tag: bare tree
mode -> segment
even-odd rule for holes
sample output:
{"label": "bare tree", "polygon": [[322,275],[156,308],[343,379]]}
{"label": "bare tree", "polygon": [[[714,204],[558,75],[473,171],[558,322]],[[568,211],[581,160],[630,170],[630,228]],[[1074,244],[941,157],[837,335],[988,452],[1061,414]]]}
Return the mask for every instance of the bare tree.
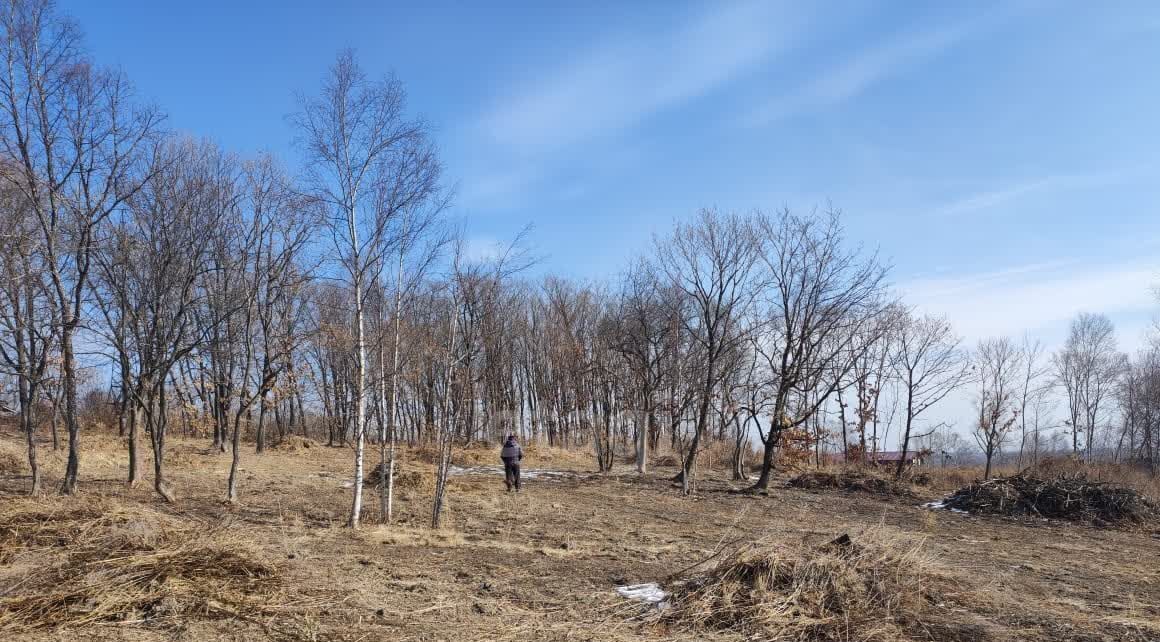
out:
{"label": "bare tree", "polygon": [[751,280],[760,256],[761,247],[754,218],[702,209],[692,223],[678,223],[670,237],[657,241],[656,254],[658,267],[665,279],[680,289],[690,302],[690,313],[681,319],[689,335],[696,343],[700,354],[698,400],[694,431],[679,477],[685,494],[690,493],[693,471],[699,448],[709,420],[713,394],[723,374],[721,366],[725,356],[747,341],[749,323],[759,290]]}
{"label": "bare tree", "polygon": [[391,353],[389,375],[389,398],[384,398],[388,371],[385,345],[382,339],[386,332],[380,332],[379,353],[379,371],[380,463],[380,504],[381,520],[390,524],[393,516],[394,474],[397,452],[397,420],[399,380],[402,305],[405,299],[427,276],[429,270],[449,239],[438,228],[438,217],[448,203],[448,196],[438,191],[441,168],[431,147],[417,145],[407,149],[390,175],[395,180],[383,189],[383,206],[388,220],[397,222],[395,280],[393,298]]}
{"label": "bare tree", "polygon": [[1153,477],[1157,476],[1160,465],[1160,371],[1160,343],[1155,338],[1152,345],[1141,350],[1136,357],[1126,368],[1119,390],[1119,404],[1124,423],[1118,450],[1126,450],[1130,459],[1146,468]]}
{"label": "bare tree", "polygon": [[975,359],[979,388],[978,403],[978,420],[972,435],[985,457],[984,479],[989,479],[994,456],[1007,440],[1021,413],[1020,377],[1025,375],[1023,360],[1024,355],[1011,339],[1005,337],[982,340],[977,349]]}
{"label": "bare tree", "polygon": [[75,337],[83,322],[97,227],[140,189],[145,179],[139,171],[160,118],[154,110],[133,106],[130,85],[122,74],[97,69],[83,53],[78,29],[73,23],[54,14],[50,0],[12,0],[0,9],[5,65],[0,86],[0,104],[3,110],[0,140],[5,155],[16,164],[16,171],[0,173],[0,177],[20,191],[34,213],[57,312],[57,334],[61,351],[63,413],[69,437],[69,453],[61,491],[69,495],[76,491],[80,464],[80,427],[77,403],[77,365]]}
{"label": "bare tree", "polygon": [[228,209],[235,214],[221,248],[228,248],[237,266],[226,293],[218,293],[226,301],[225,316],[217,321],[226,323],[239,341],[226,343],[236,381],[227,382],[228,402],[232,407],[231,434],[231,464],[227,485],[226,502],[238,502],[237,474],[241,456],[242,417],[249,413],[255,401],[259,404],[259,416],[255,433],[256,448],[259,453],[264,449],[267,396],[283,372],[288,353],[296,346],[292,328],[279,323],[286,307],[295,303],[294,295],[310,275],[302,268],[300,259],[315,227],[311,204],[294,193],[288,179],[269,156],[246,164],[243,173],[244,198],[239,199],[241,207]]}
{"label": "bare tree", "polygon": [[616,328],[613,347],[624,358],[633,381],[634,403],[637,411],[635,440],[636,464],[637,472],[643,474],[647,469],[648,447],[648,434],[656,429],[658,396],[666,373],[663,367],[667,341],[670,337],[666,323],[665,306],[659,295],[655,273],[647,263],[639,262],[625,275],[615,314]]}
{"label": "bare tree", "polygon": [[[393,224],[403,212],[419,205],[415,198],[425,198],[438,168],[430,159],[425,124],[407,117],[405,111],[405,92],[401,82],[390,77],[376,82],[368,79],[349,51],[340,55],[328,73],[319,97],[301,99],[301,109],[294,119],[306,160],[308,181],[312,194],[327,208],[327,219],[336,253],[352,292],[355,361],[354,390],[354,421],[355,457],[352,506],[348,526],[358,528],[361,516],[366,432],[366,397],[368,377],[366,299],[381,268],[382,259],[396,247],[400,237],[392,234]],[[423,171],[429,176],[416,182],[423,187],[414,192],[412,172]]]}
{"label": "bare tree", "polygon": [[1025,334],[1022,341],[1021,350],[1022,373],[1019,394],[1019,408],[1020,442],[1018,460],[1018,465],[1022,465],[1029,437],[1028,426],[1029,417],[1032,422],[1030,437],[1035,443],[1037,457],[1038,433],[1038,409],[1043,397],[1049,388],[1045,379],[1050,371],[1050,364],[1043,363],[1044,349],[1042,342]]}
{"label": "bare tree", "polygon": [[7,187],[0,192],[0,225],[4,230],[0,235],[0,371],[15,377],[20,427],[26,438],[27,454],[31,475],[30,495],[38,495],[41,488],[41,473],[36,448],[37,403],[49,378],[55,341],[53,331],[56,327],[54,300],[45,276],[44,256],[39,252],[36,229],[27,205],[17,191]]}
{"label": "bare tree", "polygon": [[897,327],[896,348],[891,365],[905,395],[905,414],[902,437],[900,441],[901,456],[894,474],[901,478],[915,421],[927,410],[965,383],[970,375],[969,359],[960,348],[961,342],[945,319],[930,316],[916,317],[907,315]]}
{"label": "bare tree", "polygon": [[[882,299],[886,270],[874,256],[862,256],[858,248],[846,248],[839,213],[832,212],[820,217],[801,217],[784,210],[780,215],[761,219],[765,245],[762,257],[771,287],[767,296],[766,321],[756,345],[768,375],[767,392],[772,399],[772,422],[767,432],[757,428],[764,447],[761,473],[753,489],[767,489],[781,432],[801,426],[814,417],[840,386],[857,361],[870,349],[886,326],[876,322],[886,309]],[[750,408],[751,417],[757,421],[756,409]]]}
{"label": "bare tree", "polygon": [[1119,375],[1123,369],[1123,357],[1117,352],[1114,325],[1105,315],[1082,313],[1071,322],[1068,338],[1063,348],[1054,355],[1053,362],[1057,385],[1063,388],[1067,400],[1073,455],[1081,455],[1081,435],[1083,439],[1083,455],[1090,460],[1097,430],[1109,409],[1108,401]]}
{"label": "bare tree", "polygon": [[[127,327],[125,334],[111,333],[117,350],[125,354],[136,369],[130,391],[134,407],[143,411],[153,453],[155,490],[165,501],[173,502],[175,497],[164,478],[164,456],[169,414],[170,375],[174,367],[204,341],[194,318],[204,292],[199,288],[212,235],[206,231],[217,229],[224,215],[233,205],[232,160],[214,147],[189,141],[166,142],[158,156],[160,168],[153,172],[145,187],[131,199],[125,217],[108,225],[111,255],[97,254],[103,285],[113,296],[98,299],[110,324]],[[130,436],[131,456],[135,458],[134,434]],[[131,472],[136,470],[136,460],[130,462]],[[125,307],[113,310],[111,306],[124,303]]]}

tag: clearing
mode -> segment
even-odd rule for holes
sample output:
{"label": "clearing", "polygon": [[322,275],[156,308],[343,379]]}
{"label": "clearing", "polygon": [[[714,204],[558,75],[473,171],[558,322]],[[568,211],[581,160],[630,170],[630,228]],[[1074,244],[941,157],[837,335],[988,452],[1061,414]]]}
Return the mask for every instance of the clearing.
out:
{"label": "clearing", "polygon": [[[593,475],[584,454],[529,451],[526,468],[574,474],[528,476],[523,494],[506,494],[487,451],[457,452],[443,530],[429,531],[431,466],[420,451],[405,451],[394,527],[375,526],[377,495],[368,493],[367,526],[356,532],[342,527],[350,500],[351,453],[347,448],[307,447],[244,454],[240,506],[222,504],[229,457],[209,450],[204,441],[175,441],[167,456],[168,479],[179,495],[177,504],[163,504],[147,485],[128,490],[121,480],[126,460],[119,439],[89,435],[79,498],[23,498],[25,479],[8,471],[0,480],[0,630],[5,640],[172,640],[746,640],[747,632],[726,627],[693,630],[648,604],[619,596],[616,587],[668,581],[673,574],[689,576],[697,563],[758,540],[796,549],[821,546],[846,533],[856,542],[883,536],[918,543],[940,586],[955,587],[946,601],[927,605],[938,621],[920,626],[931,640],[1160,640],[1160,535],[1155,524],[1125,528],[958,514],[918,507],[946,493],[916,486],[920,499],[838,490],[789,488],[782,476],[766,496],[738,493],[726,470],[702,471],[695,497],[684,498],[669,480],[675,470],[663,468],[640,477],[627,466],[607,475]],[[51,484],[62,469],[60,452],[42,451]],[[19,453],[20,436],[0,433],[0,447]],[[864,628],[836,639],[891,639]]]}

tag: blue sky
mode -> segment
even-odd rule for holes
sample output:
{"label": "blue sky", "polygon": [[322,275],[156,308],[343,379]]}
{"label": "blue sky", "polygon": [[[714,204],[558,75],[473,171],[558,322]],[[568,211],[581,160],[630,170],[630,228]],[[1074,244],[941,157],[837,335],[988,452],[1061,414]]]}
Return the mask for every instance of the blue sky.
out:
{"label": "blue sky", "polygon": [[948,315],[967,338],[1031,330],[1054,344],[1078,310],[1105,311],[1118,323],[1123,347],[1135,347],[1158,305],[1149,287],[1160,279],[1160,4],[1152,2],[728,2],[424,3],[208,1],[198,3],[65,0],[60,6],[80,21],[97,60],[126,70],[140,93],[170,113],[169,126],[214,139],[240,154],[269,149],[297,165],[285,116],[295,109],[295,93],[313,93],[337,51],[352,46],[370,74],[394,72],[407,84],[413,110],[431,122],[457,196],[453,215],[464,218],[476,252],[532,223],[531,241],[546,258],[539,270],[586,278],[612,277],[673,221],[707,205],[730,209],[833,206],[844,210],[851,239],[881,251],[894,264],[893,282],[918,309]]}

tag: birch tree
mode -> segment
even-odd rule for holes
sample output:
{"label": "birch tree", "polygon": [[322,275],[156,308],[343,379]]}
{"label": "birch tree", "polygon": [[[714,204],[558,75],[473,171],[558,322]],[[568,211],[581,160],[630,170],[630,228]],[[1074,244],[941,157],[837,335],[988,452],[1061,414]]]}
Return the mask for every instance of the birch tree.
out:
{"label": "birch tree", "polygon": [[404,211],[415,205],[410,196],[398,193],[397,186],[408,182],[410,172],[416,171],[414,160],[425,156],[428,145],[424,122],[407,117],[405,110],[405,93],[402,83],[391,76],[377,81],[367,78],[350,51],[340,54],[325,79],[319,96],[300,99],[300,110],[293,120],[299,132],[299,143],[305,155],[307,181],[312,195],[324,206],[336,257],[352,293],[352,319],[355,362],[353,388],[354,471],[352,503],[348,526],[359,527],[363,498],[364,456],[366,437],[368,365],[367,348],[367,298],[381,269],[383,259],[398,243],[393,224]]}
{"label": "birch tree", "polygon": [[1123,357],[1117,351],[1114,327],[1108,316],[1081,312],[1070,324],[1068,337],[1064,346],[1053,358],[1056,382],[1064,391],[1068,409],[1073,455],[1091,458],[1097,430],[1110,408],[1110,399],[1123,366]]}
{"label": "birch tree", "polygon": [[1019,395],[1019,412],[1020,442],[1018,458],[1018,465],[1022,466],[1025,452],[1029,441],[1028,422],[1031,421],[1031,429],[1030,438],[1033,442],[1036,459],[1038,454],[1039,410],[1044,394],[1049,390],[1045,380],[1050,371],[1050,364],[1044,362],[1044,348],[1042,342],[1025,334],[1021,346],[1021,377]]}

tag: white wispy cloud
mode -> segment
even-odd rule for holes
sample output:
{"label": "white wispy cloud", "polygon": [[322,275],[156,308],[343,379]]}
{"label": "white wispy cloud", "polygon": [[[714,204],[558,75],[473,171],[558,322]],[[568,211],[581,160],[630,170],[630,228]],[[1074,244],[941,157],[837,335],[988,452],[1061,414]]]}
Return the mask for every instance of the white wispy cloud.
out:
{"label": "white wispy cloud", "polygon": [[[1025,332],[1057,331],[1082,310],[1105,313],[1115,320],[1119,317],[1141,318],[1158,309],[1153,287],[1160,281],[1160,260],[1138,260],[1094,265],[1086,262],[1054,262],[1023,265],[990,272],[943,278],[918,279],[900,284],[898,288],[906,301],[920,312],[946,316],[969,342],[996,335],[1018,336]],[[1139,337],[1126,337],[1130,343]]]}
{"label": "white wispy cloud", "polygon": [[1140,175],[1140,170],[1127,170],[1044,176],[1010,184],[1000,188],[980,191],[963,197],[930,210],[930,215],[938,217],[950,217],[995,208],[1039,194],[1103,187],[1134,179]]}
{"label": "white wispy cloud", "polygon": [[906,38],[877,45],[822,73],[790,92],[776,97],[752,111],[742,122],[751,126],[761,126],[802,113],[843,103],[861,94],[874,85],[932,58],[967,38],[973,32],[970,26],[957,26],[951,28],[922,33]]}
{"label": "white wispy cloud", "polygon": [[540,177],[539,173],[533,166],[521,165],[520,167],[476,172],[470,173],[464,181],[459,197],[462,203],[466,203],[474,207],[505,207],[513,205],[513,195],[527,193]]}
{"label": "white wispy cloud", "polygon": [[968,40],[981,35],[1034,7],[1034,3],[1019,2],[1006,5],[997,11],[983,14],[973,19],[908,34],[873,45],[858,52],[844,61],[820,73],[788,93],[776,96],[749,112],[740,122],[749,126],[762,126],[806,112],[839,105],[860,95],[877,84],[916,68]]}
{"label": "white wispy cloud", "polygon": [[614,132],[639,121],[649,115],[705,95],[763,63],[795,41],[808,21],[808,13],[795,3],[755,2],[710,4],[710,12],[687,22],[674,31],[604,42],[576,56],[576,62],[548,72],[538,81],[505,97],[479,120],[478,129],[490,143],[528,149],[556,146]]}
{"label": "white wispy cloud", "polygon": [[464,241],[463,252],[463,258],[469,262],[476,262],[492,260],[501,257],[506,248],[506,246],[494,237],[486,236],[478,236],[468,238]]}

